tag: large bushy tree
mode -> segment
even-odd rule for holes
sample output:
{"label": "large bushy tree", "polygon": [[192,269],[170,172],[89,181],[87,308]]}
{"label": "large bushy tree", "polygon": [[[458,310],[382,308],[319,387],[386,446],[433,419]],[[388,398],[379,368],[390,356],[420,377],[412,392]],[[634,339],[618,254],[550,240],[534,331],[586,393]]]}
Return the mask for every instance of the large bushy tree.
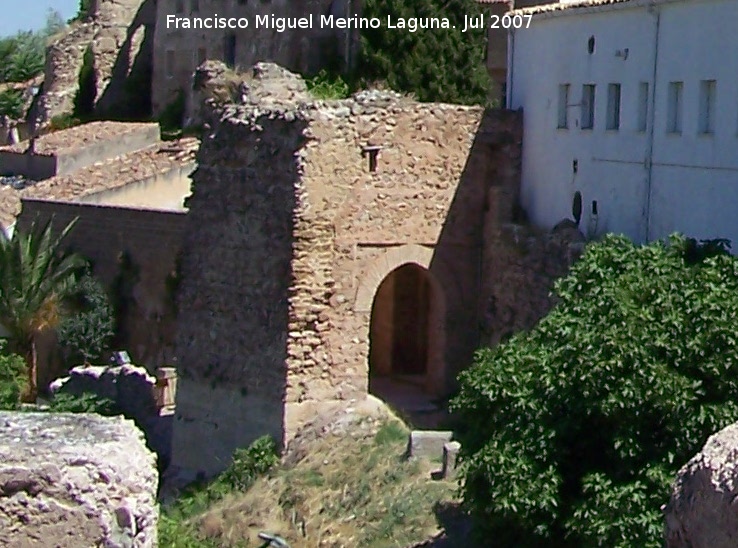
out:
{"label": "large bushy tree", "polygon": [[[360,34],[360,51],[357,69],[359,78],[366,83],[381,81],[397,91],[413,93],[419,100],[471,104],[486,103],[489,79],[485,64],[485,30],[479,30],[463,33],[465,15],[473,16],[482,12],[477,0],[367,0],[364,4],[362,16],[370,18],[377,17],[382,23],[377,29],[361,29]],[[400,18],[447,17],[456,28],[418,30],[417,32],[388,28],[386,24],[388,15],[396,21]]]}
{"label": "large bushy tree", "polygon": [[677,470],[698,451],[709,435],[738,419],[738,260],[723,252],[723,241],[701,246],[675,235],[670,241],[637,247],[623,237],[611,236],[589,246],[569,276],[556,283],[557,305],[531,332],[518,334],[505,344],[478,352],[475,365],[460,376],[461,391],[452,405],[463,426],[460,435],[465,463],[463,498],[475,517],[478,531],[499,546],[565,546],[652,547],[662,546],[663,517],[659,508],[667,501]]}
{"label": "large bushy tree", "polygon": [[24,357],[28,371],[28,392],[25,396],[25,401],[35,401],[37,394],[37,338],[45,329],[57,327],[64,313],[64,301],[73,289],[77,275],[86,262],[78,255],[64,252],[62,243],[75,224],[71,223],[57,235],[52,229],[51,220],[43,225],[33,224],[28,232],[16,229],[10,239],[0,229],[0,323],[10,334],[10,350]]}

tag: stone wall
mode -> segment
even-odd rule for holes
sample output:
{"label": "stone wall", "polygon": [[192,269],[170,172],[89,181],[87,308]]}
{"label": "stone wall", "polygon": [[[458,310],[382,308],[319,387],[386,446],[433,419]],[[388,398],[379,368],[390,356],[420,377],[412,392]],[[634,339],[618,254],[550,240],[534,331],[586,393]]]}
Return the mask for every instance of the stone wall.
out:
{"label": "stone wall", "polygon": [[[178,13],[176,0],[159,0],[157,8],[157,19],[154,52],[153,81],[153,108],[157,114],[175,99],[178,91],[186,92],[191,85],[193,72],[206,60],[228,61],[232,67],[249,67],[260,61],[274,62],[298,72],[314,73],[323,68],[337,64],[347,66],[355,50],[358,38],[354,30],[320,29],[319,21],[315,21],[313,29],[289,29],[281,33],[273,28],[256,28],[256,17],[265,15],[297,18],[312,15],[316,18],[329,12],[342,17],[359,9],[360,3],[349,0],[273,0],[269,2],[248,2],[238,3],[232,0],[199,1],[199,10],[193,11],[189,1],[182,4],[184,11]],[[243,29],[183,29],[167,24],[167,17],[211,17],[215,14],[224,17],[248,18],[250,27]]]}
{"label": "stone wall", "polygon": [[[77,216],[78,222],[66,241],[71,248],[91,260],[94,274],[121,299],[124,307],[119,325],[121,336],[117,344],[128,351],[135,363],[145,364],[152,373],[157,366],[171,365],[174,356],[172,350],[175,330],[174,287],[177,281],[176,266],[184,229],[186,213],[180,212],[125,208],[91,204],[79,204],[29,199],[24,199],[22,212],[18,220],[18,229],[27,229],[36,217],[42,222],[54,216],[54,227],[60,229]],[[52,370],[38,384],[52,381],[59,373]]]}
{"label": "stone wall", "polygon": [[[568,270],[584,249],[584,236],[574,227],[548,233],[535,230],[525,224],[514,224],[506,210],[500,223],[489,218],[485,226],[485,232],[482,291],[480,295],[482,344],[492,346],[504,341],[516,332],[533,328],[540,319],[547,314],[555,302],[551,293],[555,280],[567,274]],[[488,211],[488,217],[501,214],[492,204]],[[499,196],[498,203],[505,201],[505,197]]]}
{"label": "stone wall", "polygon": [[99,546],[148,548],[157,546],[157,524],[159,512],[156,498],[158,479],[154,454],[145,447],[142,434],[132,422],[118,417],[110,418],[92,414],[18,413],[0,412],[0,545],[9,547],[50,546],[61,548],[76,548],[82,546]]}
{"label": "stone wall", "polygon": [[87,19],[72,25],[70,29],[51,44],[47,51],[44,81],[40,96],[29,114],[29,119],[35,124],[44,127],[55,117],[73,112],[78,91],[86,53],[91,54],[91,77],[84,83],[91,95],[91,105],[98,115],[113,115],[118,118],[129,116],[146,116],[150,110],[150,93],[155,17],[155,0],[96,0]]}
{"label": "stone wall", "polygon": [[[373,298],[380,283],[397,267],[414,263],[427,270],[437,299],[434,352],[431,357],[426,388],[439,395],[448,393],[457,372],[468,364],[479,342],[479,313],[485,209],[490,188],[518,188],[521,139],[520,116],[516,113],[461,106],[417,103],[388,92],[364,92],[347,101],[321,103],[294,96],[291,100],[226,107],[219,126],[203,144],[198,157],[183,252],[177,342],[180,383],[172,460],[177,466],[210,474],[225,466],[233,450],[268,432],[284,443],[307,419],[367,394],[369,335]],[[370,171],[367,147],[379,146],[376,171]]]}

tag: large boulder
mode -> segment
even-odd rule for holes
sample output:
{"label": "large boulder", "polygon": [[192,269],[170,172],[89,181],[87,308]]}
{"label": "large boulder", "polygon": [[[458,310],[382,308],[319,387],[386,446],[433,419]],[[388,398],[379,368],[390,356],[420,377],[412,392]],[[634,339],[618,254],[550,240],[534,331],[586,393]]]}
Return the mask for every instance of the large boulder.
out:
{"label": "large boulder", "polygon": [[154,547],[157,543],[158,506],[156,499],[158,480],[154,454],[146,448],[141,433],[132,422],[119,417],[114,418],[83,414],[28,413],[0,412],[0,546],[53,546],[59,548],[89,546],[102,546],[113,548]]}
{"label": "large boulder", "polygon": [[733,548],[738,546],[738,506],[734,503],[738,495],[738,424],[734,424],[711,436],[701,451],[680,470],[674,486],[670,501],[664,508],[666,524],[665,533],[665,547],[670,548]]}

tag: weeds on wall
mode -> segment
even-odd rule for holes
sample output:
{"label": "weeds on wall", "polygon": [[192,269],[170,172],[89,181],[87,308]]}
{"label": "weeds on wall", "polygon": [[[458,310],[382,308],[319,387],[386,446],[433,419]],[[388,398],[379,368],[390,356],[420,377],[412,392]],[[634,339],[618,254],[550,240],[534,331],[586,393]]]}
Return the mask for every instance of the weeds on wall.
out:
{"label": "weeds on wall", "polygon": [[321,70],[317,75],[306,80],[307,89],[316,99],[325,100],[335,100],[348,98],[350,94],[350,89],[349,84],[345,82],[341,76],[337,75],[331,75],[325,70]]}
{"label": "weeds on wall", "polygon": [[57,131],[74,127],[82,124],[83,120],[70,113],[55,116],[50,120],[49,127],[49,131]]}
{"label": "weeds on wall", "polygon": [[5,341],[0,340],[0,410],[6,410],[15,411],[19,410],[52,412],[57,413],[95,413],[107,416],[112,416],[120,413],[113,401],[91,393],[84,393],[80,395],[56,394],[47,405],[21,408],[21,399],[27,388],[28,379],[25,361],[21,356],[8,352]]}
{"label": "weeds on wall", "polygon": [[74,395],[61,393],[55,395],[48,405],[47,411],[57,413],[93,413],[105,416],[113,416],[121,414],[114,401],[100,396],[93,393],[84,393],[80,395]]}

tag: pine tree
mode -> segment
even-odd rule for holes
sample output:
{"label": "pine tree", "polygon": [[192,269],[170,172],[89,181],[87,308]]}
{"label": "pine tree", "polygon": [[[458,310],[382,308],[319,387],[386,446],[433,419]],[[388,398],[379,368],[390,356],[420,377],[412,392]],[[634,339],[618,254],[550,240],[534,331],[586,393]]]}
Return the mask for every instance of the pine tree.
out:
{"label": "pine tree", "polygon": [[[357,76],[363,84],[381,81],[397,91],[411,93],[420,101],[435,101],[468,104],[478,104],[486,102],[489,80],[484,61],[486,39],[484,30],[463,32],[465,17],[479,14],[481,9],[475,0],[367,0],[362,16],[379,18],[382,24],[377,29],[362,29],[360,37],[360,50]],[[387,16],[395,20],[402,18],[444,17],[449,19],[452,29],[420,29],[416,32],[410,32],[406,29],[387,28]]]}

